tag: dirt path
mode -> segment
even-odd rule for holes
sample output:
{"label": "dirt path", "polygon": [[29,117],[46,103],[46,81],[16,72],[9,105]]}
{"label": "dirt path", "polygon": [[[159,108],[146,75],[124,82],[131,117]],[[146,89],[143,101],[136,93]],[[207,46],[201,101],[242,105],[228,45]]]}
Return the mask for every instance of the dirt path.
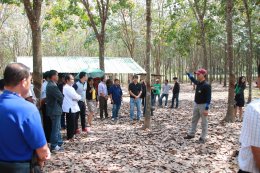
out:
{"label": "dirt path", "polygon": [[128,98],[125,97],[121,112],[121,119],[116,123],[109,120],[100,121],[96,115],[93,130],[95,133],[87,136],[84,132],[77,137],[78,141],[72,143],[66,142],[64,143],[65,152],[52,155],[52,159],[45,165],[45,171],[54,173],[61,172],[73,172],[77,173],[82,172],[125,172],[130,173],[143,172],[143,173],[158,172],[234,172],[238,170],[236,155],[236,151],[240,149],[238,139],[240,134],[241,124],[237,122],[223,125],[219,123],[225,115],[227,98],[227,89],[214,83],[213,87],[212,106],[210,110],[209,123],[209,133],[207,143],[203,145],[195,143],[201,131],[201,127],[199,122],[196,138],[189,141],[183,139],[190,126],[194,93],[190,85],[182,85],[180,97],[180,108],[176,110],[161,108],[156,109],[155,114],[152,118],[152,131],[146,131],[140,130],[141,124],[130,125],[129,120],[129,109]]}

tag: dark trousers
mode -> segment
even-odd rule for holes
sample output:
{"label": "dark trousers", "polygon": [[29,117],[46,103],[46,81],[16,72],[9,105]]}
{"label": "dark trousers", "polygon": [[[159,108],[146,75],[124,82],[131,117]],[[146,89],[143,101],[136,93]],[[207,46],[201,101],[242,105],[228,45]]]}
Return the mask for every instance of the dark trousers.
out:
{"label": "dark trousers", "polygon": [[165,106],[167,106],[168,98],[168,94],[162,94],[160,98],[159,99],[159,105],[162,106],[162,101],[164,97],[166,98],[165,102]]}
{"label": "dark trousers", "polygon": [[64,111],[61,116],[61,128],[66,129],[66,124],[65,119],[66,113]]}
{"label": "dark trousers", "polygon": [[100,96],[99,98],[100,110],[100,118],[103,118],[103,112],[105,112],[105,117],[107,118],[108,117],[107,106],[107,101],[105,97]]}
{"label": "dark trousers", "polygon": [[86,119],[85,121],[86,113],[86,106],[85,102],[81,101],[78,102],[78,103],[80,110],[81,111],[76,114],[76,118],[75,120],[76,124],[75,129],[78,129],[78,123],[79,115],[81,120],[81,125],[82,129],[85,129],[86,127]]}
{"label": "dark trousers", "polygon": [[76,128],[75,127],[76,123],[75,121],[76,115],[79,113],[71,113],[71,111],[68,113],[66,113],[67,130],[67,139],[69,139],[73,138]]}
{"label": "dark trousers", "polygon": [[15,163],[1,162],[0,163],[0,172],[3,173],[30,173],[30,162],[18,163],[19,162]]}
{"label": "dark trousers", "polygon": [[45,134],[46,139],[48,143],[50,143],[50,139],[52,128],[52,122],[49,116],[47,116],[46,111],[46,104],[43,104],[41,108],[42,112],[43,122],[43,126]]}
{"label": "dark trousers", "polygon": [[179,93],[175,93],[177,94],[173,94],[172,101],[171,109],[172,108],[174,108],[174,101],[176,98],[176,108],[178,108],[179,100]]}
{"label": "dark trousers", "polygon": [[144,108],[145,104],[145,97],[140,98],[142,99],[142,105]]}

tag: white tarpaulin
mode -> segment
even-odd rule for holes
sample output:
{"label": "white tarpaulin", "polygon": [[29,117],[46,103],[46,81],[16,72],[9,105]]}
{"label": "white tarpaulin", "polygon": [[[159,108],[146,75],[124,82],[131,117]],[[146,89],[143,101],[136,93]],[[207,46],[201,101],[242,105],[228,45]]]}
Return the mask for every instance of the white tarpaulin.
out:
{"label": "white tarpaulin", "polygon": [[[53,69],[54,70],[58,71],[60,73],[77,73],[84,69],[88,69],[99,68],[99,58],[97,57],[76,57],[70,56],[72,57],[43,57],[42,62],[42,64],[43,72],[48,71]],[[131,58],[106,57],[105,60],[105,73],[136,73],[134,74],[141,73],[146,73],[144,69],[139,65]],[[26,65],[33,71],[33,62],[32,57],[17,57],[17,61]]]}

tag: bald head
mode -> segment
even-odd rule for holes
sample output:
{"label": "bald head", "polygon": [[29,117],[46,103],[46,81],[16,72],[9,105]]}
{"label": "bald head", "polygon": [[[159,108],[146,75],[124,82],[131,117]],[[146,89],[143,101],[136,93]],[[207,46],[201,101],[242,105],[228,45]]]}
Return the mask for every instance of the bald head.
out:
{"label": "bald head", "polygon": [[21,63],[12,63],[6,66],[4,73],[4,80],[5,86],[10,86],[14,87],[18,85],[22,80],[27,79],[30,77],[30,69],[28,67]]}

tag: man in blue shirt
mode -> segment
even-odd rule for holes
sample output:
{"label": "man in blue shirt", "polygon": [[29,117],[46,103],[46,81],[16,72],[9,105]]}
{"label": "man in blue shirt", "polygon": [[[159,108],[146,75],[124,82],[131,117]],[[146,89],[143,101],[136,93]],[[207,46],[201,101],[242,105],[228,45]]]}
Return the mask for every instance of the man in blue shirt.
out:
{"label": "man in blue shirt", "polygon": [[0,140],[1,138],[0,147],[0,172],[30,172],[30,162],[35,150],[38,157],[38,162],[42,167],[45,160],[50,159],[50,153],[45,137],[43,129],[41,123],[41,118],[38,110],[35,105],[29,102],[24,99],[29,91],[31,83],[31,77],[29,68],[24,65],[20,63],[12,63],[7,66],[4,72],[5,90],[0,97]]}
{"label": "man in blue shirt", "polygon": [[120,81],[117,79],[114,80],[114,85],[111,86],[109,91],[110,95],[111,103],[113,104],[112,115],[112,121],[117,120],[118,118],[118,113],[121,106],[122,96],[122,90],[120,86]]}

